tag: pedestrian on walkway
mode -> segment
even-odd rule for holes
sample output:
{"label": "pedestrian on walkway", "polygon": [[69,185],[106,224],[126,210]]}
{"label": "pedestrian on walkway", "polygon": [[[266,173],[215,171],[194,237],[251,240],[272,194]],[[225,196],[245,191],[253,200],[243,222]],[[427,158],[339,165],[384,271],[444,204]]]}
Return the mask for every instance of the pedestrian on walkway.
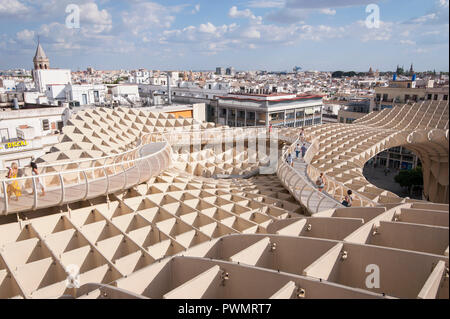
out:
{"label": "pedestrian on walkway", "polygon": [[325,181],[324,174],[322,173],[320,173],[320,175],[316,181],[316,185],[317,185],[319,191],[322,192],[325,187]]}
{"label": "pedestrian on walkway", "polygon": [[351,194],[352,196],[352,190],[348,190],[347,193],[348,194],[344,197],[344,201],[342,203],[343,206],[347,207],[351,207],[352,205],[352,199]]}
{"label": "pedestrian on walkway", "polygon": [[287,154],[287,158],[286,160],[289,166],[290,165],[292,168],[293,166],[293,158],[291,153],[289,152],[288,156]]}
{"label": "pedestrian on walkway", "polygon": [[304,160],[306,153],[307,149],[306,144],[303,144],[301,148],[302,158]]}
{"label": "pedestrian on walkway", "polygon": [[300,144],[297,144],[296,148],[295,149],[296,155],[296,159],[300,158],[299,157],[299,155],[301,151]]}
{"label": "pedestrian on walkway", "polygon": [[304,129],[302,128],[299,135],[299,138],[302,143],[304,143],[304,137],[305,137],[304,133]]}
{"label": "pedestrian on walkway", "polygon": [[31,165],[32,171],[32,176],[36,176],[35,179],[36,184],[36,188],[40,188],[41,192],[41,195],[39,196],[45,196],[45,189],[43,185],[41,177],[37,176],[39,175],[37,164],[35,162],[31,162],[30,167]]}
{"label": "pedestrian on walkway", "polygon": [[[11,197],[14,192],[16,199],[15,197],[15,201],[18,201],[19,197],[23,194],[21,194],[21,189],[17,180],[13,180],[15,181],[8,181],[7,192],[8,198],[12,198]],[[12,163],[11,167],[8,172],[7,177],[9,179],[16,179],[18,175],[18,167],[17,163]]]}

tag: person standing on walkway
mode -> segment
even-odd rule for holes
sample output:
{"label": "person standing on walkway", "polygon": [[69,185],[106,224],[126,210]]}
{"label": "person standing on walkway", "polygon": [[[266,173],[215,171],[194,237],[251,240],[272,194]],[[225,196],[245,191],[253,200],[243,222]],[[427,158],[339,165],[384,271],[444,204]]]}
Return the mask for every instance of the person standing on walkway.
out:
{"label": "person standing on walkway", "polygon": [[32,175],[35,176],[36,188],[40,188],[41,190],[41,195],[39,196],[45,196],[45,189],[42,182],[41,177],[37,176],[39,175],[37,164],[35,162],[31,162],[30,167],[31,165],[32,171]]}
{"label": "person standing on walkway", "polygon": [[316,185],[317,185],[319,191],[322,192],[325,187],[325,181],[324,174],[322,173],[320,173],[320,175],[316,181]]}
{"label": "person standing on walkway", "polygon": [[289,166],[290,165],[292,168],[293,166],[293,158],[291,153],[289,153],[286,160]]}
{"label": "person standing on walkway", "polygon": [[301,148],[302,158],[304,160],[306,153],[307,149],[306,144],[303,144]]}
{"label": "person standing on walkway", "polygon": [[[17,180],[6,182],[8,183],[7,190],[8,198],[11,198],[14,192],[15,198],[16,196],[15,201],[19,201],[18,200],[21,195],[21,189]],[[10,168],[8,172],[7,177],[9,179],[16,179],[18,174],[18,167],[17,163],[13,163]]]}
{"label": "person standing on walkway", "polygon": [[299,157],[299,155],[301,151],[300,144],[297,144],[296,148],[295,149],[296,155],[296,159],[300,158]]}
{"label": "person standing on walkway", "polygon": [[347,207],[351,207],[352,205],[352,199],[351,194],[352,196],[352,190],[348,190],[343,202],[342,203],[343,206]]}
{"label": "person standing on walkway", "polygon": [[304,133],[304,129],[302,128],[299,135],[299,138],[302,143],[304,143],[304,139],[305,137]]}

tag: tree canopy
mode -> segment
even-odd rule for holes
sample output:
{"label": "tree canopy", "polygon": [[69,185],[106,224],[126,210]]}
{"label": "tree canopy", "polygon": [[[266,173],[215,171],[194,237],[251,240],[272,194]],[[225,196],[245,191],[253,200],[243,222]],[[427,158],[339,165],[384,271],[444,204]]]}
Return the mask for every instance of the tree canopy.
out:
{"label": "tree canopy", "polygon": [[398,175],[394,178],[396,183],[397,183],[402,187],[408,187],[409,190],[413,186],[423,186],[423,176],[422,169],[420,166],[412,170],[404,170],[400,171]]}

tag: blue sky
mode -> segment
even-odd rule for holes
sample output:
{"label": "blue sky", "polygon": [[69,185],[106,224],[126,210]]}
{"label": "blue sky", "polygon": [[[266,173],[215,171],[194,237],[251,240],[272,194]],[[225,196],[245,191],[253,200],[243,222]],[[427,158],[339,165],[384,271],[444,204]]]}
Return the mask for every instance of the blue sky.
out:
{"label": "blue sky", "polygon": [[[412,61],[416,70],[428,70],[449,71],[449,0],[239,0],[235,1],[215,0],[173,0],[159,1],[127,0],[0,0],[0,69],[19,68],[31,68],[38,34],[53,67],[77,70],[91,66],[97,69],[129,69],[142,67],[152,69],[212,70],[217,66],[233,66],[239,70],[290,70],[296,65],[308,70],[348,70],[365,71],[369,69],[392,70],[399,64],[408,67]],[[66,28],[66,6],[72,3],[77,4],[80,9],[80,29]],[[378,28],[367,28],[366,6],[375,3],[380,9],[380,23]]]}

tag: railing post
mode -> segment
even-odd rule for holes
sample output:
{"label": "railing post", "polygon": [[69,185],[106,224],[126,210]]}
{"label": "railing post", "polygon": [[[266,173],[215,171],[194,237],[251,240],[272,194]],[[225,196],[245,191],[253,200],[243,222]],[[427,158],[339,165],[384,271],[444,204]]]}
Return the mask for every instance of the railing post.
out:
{"label": "railing post", "polygon": [[8,202],[8,198],[6,182],[3,179],[2,183],[3,187],[4,198],[5,204],[4,202],[5,206],[4,212],[6,216],[9,209]]}
{"label": "railing post", "polygon": [[33,205],[32,209],[35,210],[37,209],[38,201],[37,187],[36,182],[36,176],[33,176],[32,179],[33,197]]}
{"label": "railing post", "polygon": [[[80,184],[81,182],[80,178],[80,174],[78,171],[77,176],[77,184]],[[80,163],[77,163],[77,168],[79,171],[80,167]]]}
{"label": "railing post", "polygon": [[161,169],[160,160],[159,161],[159,157],[157,154],[156,158],[158,166],[158,169],[156,170],[156,174],[159,174]]}
{"label": "railing post", "polygon": [[103,167],[107,183],[106,192],[105,190],[105,195],[108,195],[109,194],[109,190],[110,186],[109,176],[107,172],[105,165],[104,167]]}
{"label": "railing post", "polygon": [[323,200],[325,200],[326,196],[324,194],[323,198],[319,201],[316,211],[317,214],[319,212],[319,208]]}
{"label": "railing post", "polygon": [[126,188],[128,181],[125,167],[122,161],[122,167],[124,175],[124,187],[123,185],[122,190],[126,189]]}
{"label": "railing post", "polygon": [[301,189],[300,191],[299,198],[300,196],[300,201],[301,203],[302,194],[304,190],[308,185],[305,181],[305,183]]}
{"label": "railing post", "polygon": [[[65,195],[64,181],[62,175],[60,171],[59,176],[61,187],[61,199],[59,205],[60,206],[64,203]],[[36,189],[35,192],[36,194]]]}
{"label": "railing post", "polygon": [[82,171],[82,172],[84,176],[85,180],[85,195],[83,199],[81,200],[86,200],[86,199],[88,196],[89,188],[89,184],[87,175],[85,170]]}
{"label": "railing post", "polygon": [[138,181],[136,185],[139,185],[141,182],[141,171],[140,167],[141,161],[140,159],[138,160],[134,160],[136,161],[136,165],[138,170]]}

